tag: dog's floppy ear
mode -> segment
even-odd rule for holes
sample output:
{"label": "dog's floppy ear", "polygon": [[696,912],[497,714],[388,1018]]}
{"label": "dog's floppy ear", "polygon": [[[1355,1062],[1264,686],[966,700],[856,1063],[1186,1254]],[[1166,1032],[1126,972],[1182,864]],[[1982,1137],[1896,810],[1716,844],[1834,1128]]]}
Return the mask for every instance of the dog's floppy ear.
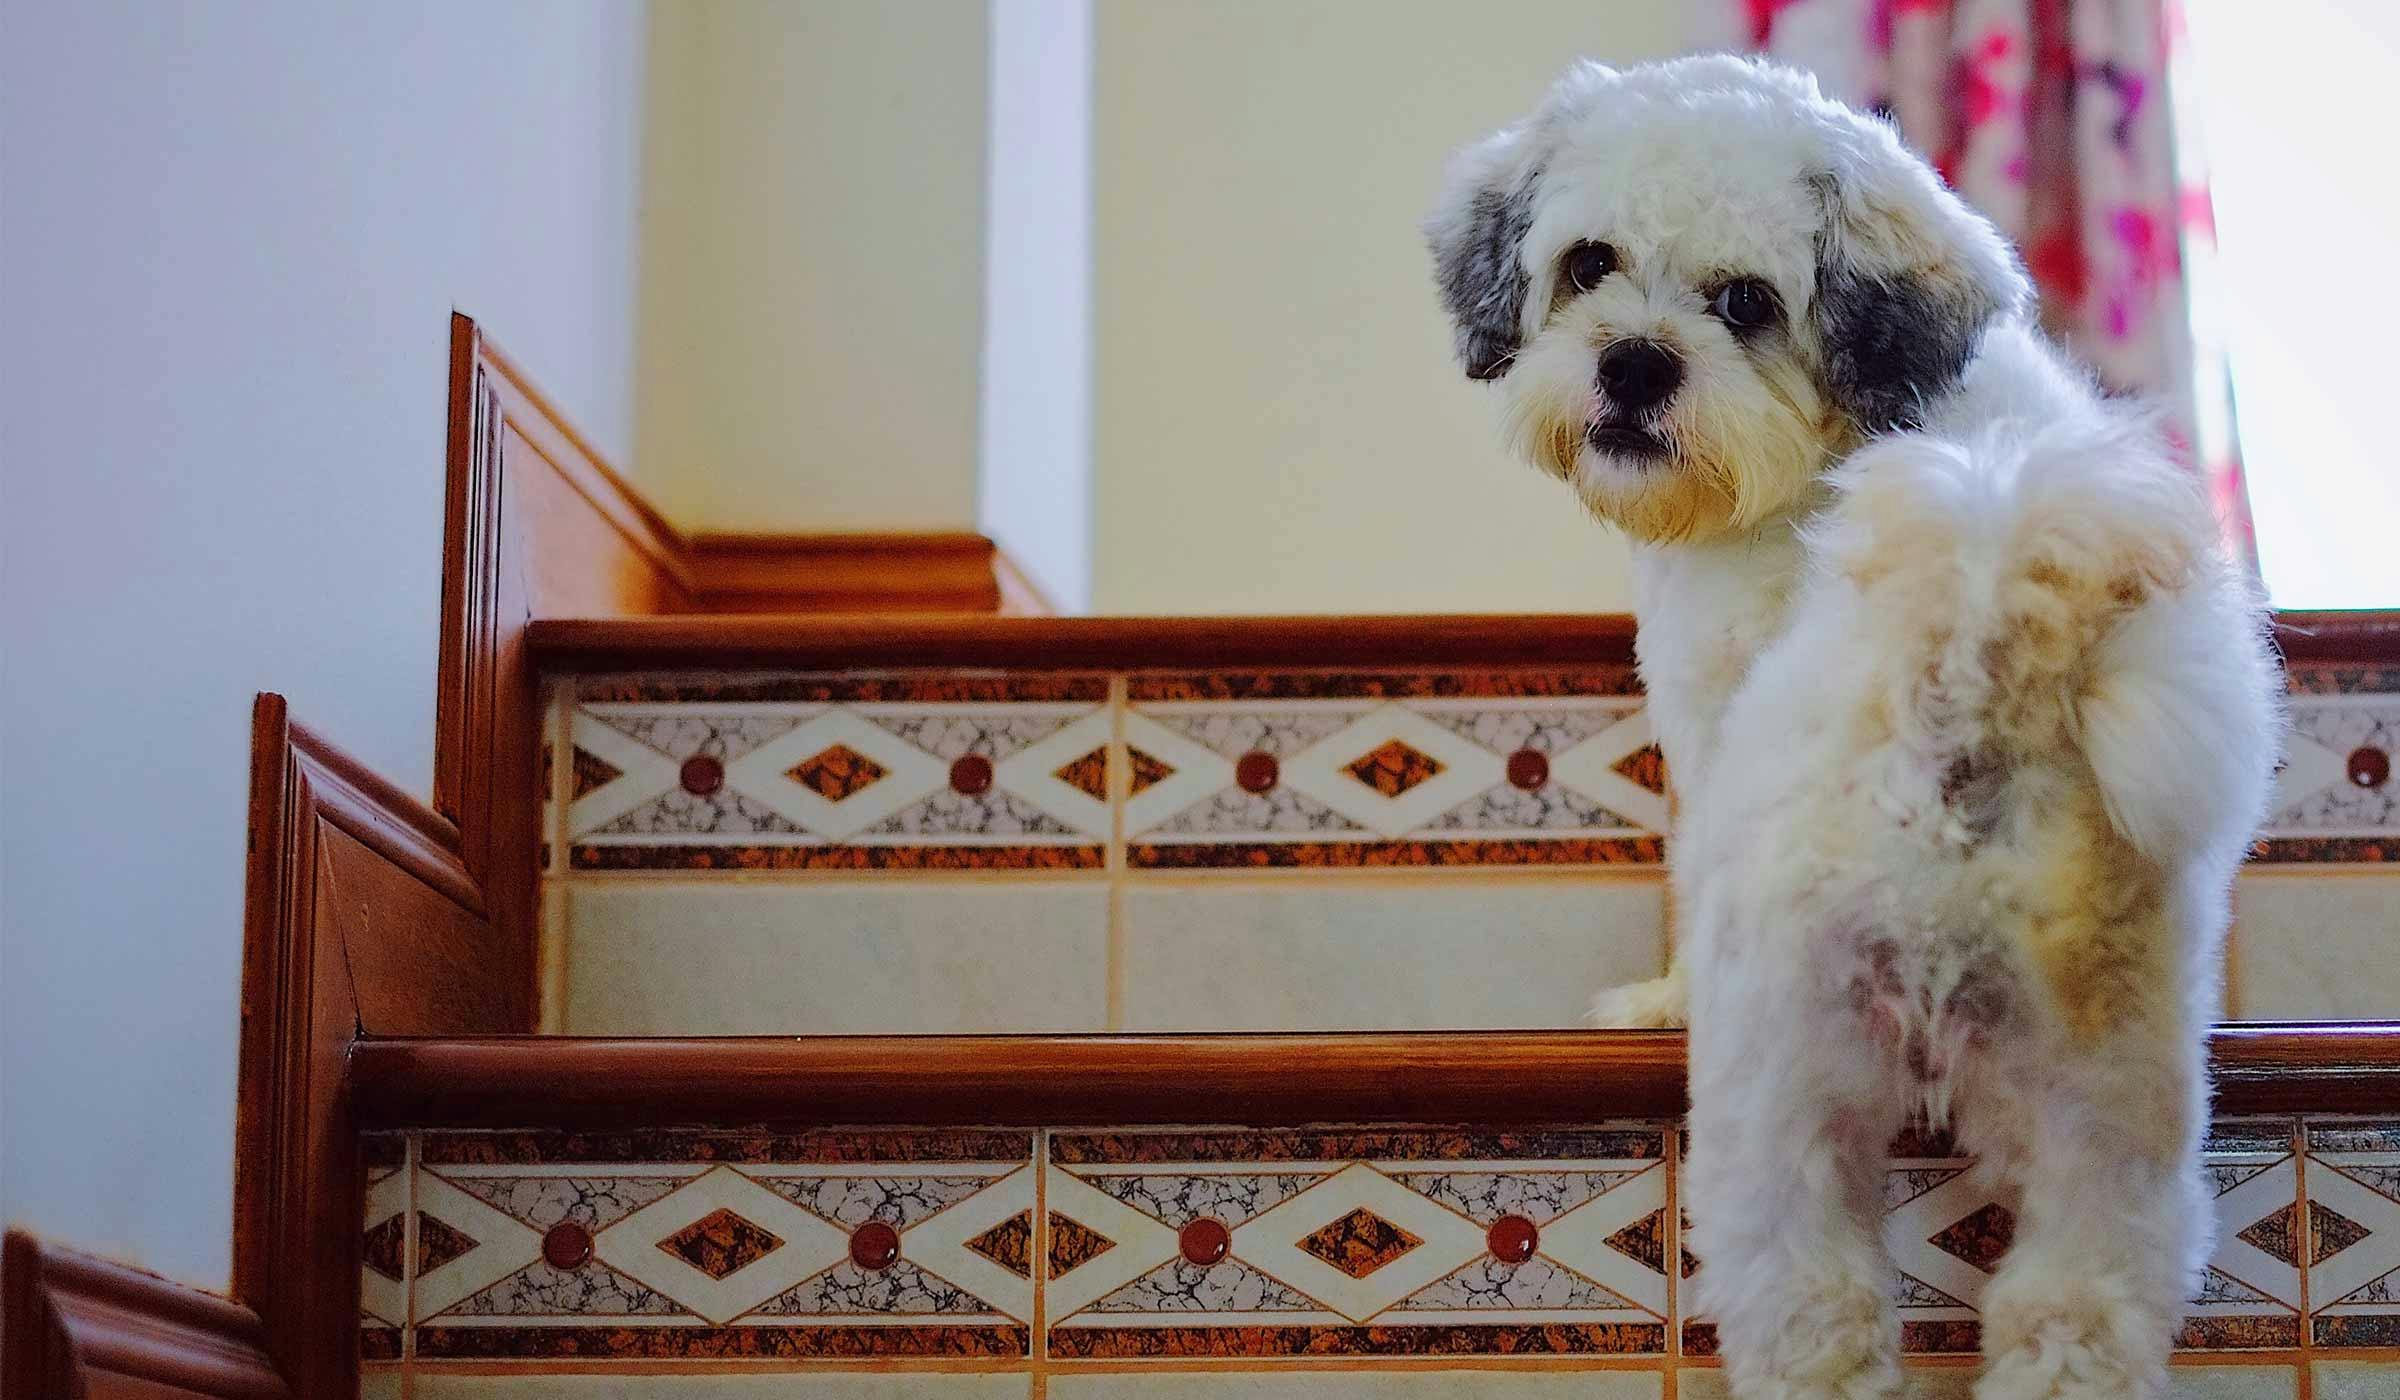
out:
{"label": "dog's floppy ear", "polygon": [[1539,168],[1530,157],[1533,137],[1522,127],[1504,130],[1462,152],[1453,163],[1436,207],[1424,224],[1443,304],[1454,320],[1457,351],[1468,376],[1482,381],[1504,375],[1521,345],[1521,315],[1530,280],[1520,261],[1520,246],[1531,222]]}
{"label": "dog's floppy ear", "polygon": [[1880,127],[1835,167],[1809,177],[1825,211],[1818,242],[1813,314],[1831,396],[1865,432],[1914,427],[1924,404],[1953,389],[1989,323],[2021,306],[2030,288],[2012,252],[1994,228],[1970,209]]}

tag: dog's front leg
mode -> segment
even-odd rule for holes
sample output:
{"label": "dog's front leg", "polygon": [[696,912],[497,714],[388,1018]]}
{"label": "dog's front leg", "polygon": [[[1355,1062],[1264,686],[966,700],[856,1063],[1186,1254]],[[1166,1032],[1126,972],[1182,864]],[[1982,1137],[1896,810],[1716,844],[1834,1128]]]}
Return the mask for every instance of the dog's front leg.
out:
{"label": "dog's front leg", "polygon": [[1716,1318],[1730,1385],[1740,1400],[1887,1400],[1902,1393],[1897,1322],[1890,1299],[1892,1268],[1881,1234],[1883,1161],[1898,1116],[1884,1107],[1847,1036],[1826,1034],[1830,1020],[1809,1031],[1804,1009],[1739,1004],[1738,977],[1720,980],[1704,975],[1695,983],[1691,1144],[1684,1182],[1701,1267],[1698,1302]]}

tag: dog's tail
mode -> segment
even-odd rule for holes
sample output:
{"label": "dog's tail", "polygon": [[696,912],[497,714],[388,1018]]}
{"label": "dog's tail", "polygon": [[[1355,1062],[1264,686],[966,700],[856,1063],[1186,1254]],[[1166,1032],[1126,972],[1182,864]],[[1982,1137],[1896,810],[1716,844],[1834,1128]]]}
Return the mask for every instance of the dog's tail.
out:
{"label": "dog's tail", "polygon": [[1904,433],[1862,448],[1836,477],[1840,495],[1815,541],[1816,558],[1856,587],[1862,625],[1880,634],[1869,654],[1889,658],[1882,701],[1901,738],[1946,762],[1964,800],[2006,778],[2012,759],[2080,751],[2094,776],[2110,824],[2142,854],[2165,860],[2202,844],[2246,841],[2260,814],[2280,722],[2256,590],[2232,570],[2200,482],[2171,458],[2150,422],[2114,414],[2098,422],[2081,416],[2033,429],[2005,424],[1967,441]]}

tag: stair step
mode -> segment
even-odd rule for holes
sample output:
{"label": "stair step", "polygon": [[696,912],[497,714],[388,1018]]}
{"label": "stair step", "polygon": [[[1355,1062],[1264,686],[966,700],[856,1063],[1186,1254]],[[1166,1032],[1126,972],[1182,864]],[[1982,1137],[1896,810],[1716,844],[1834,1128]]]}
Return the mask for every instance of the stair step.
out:
{"label": "stair step", "polygon": [[[454,1396],[786,1393],[929,1400],[958,1396],[1114,1395],[1137,1363],[1144,1395],[1394,1396],[1438,1365],[1442,1397],[1612,1393],[1716,1393],[1714,1324],[1694,1305],[1679,1203],[1682,1036],[1631,1032],[1448,1035],[364,1040],[350,1066],[367,1176],[361,1323],[368,1392]],[[2400,1265],[2370,1181],[2400,1169],[2400,1027],[2242,1026],[2215,1037],[2219,1120],[2205,1148],[2223,1239],[2181,1327],[2179,1364],[2272,1381],[2309,1361],[2338,1362],[2400,1324],[2400,1310],[2308,1289]],[[1885,1195],[1905,1346],[1924,1366],[1960,1365],[1976,1347],[1979,1293],[2013,1226],[2012,1207],[1952,1144],[1917,1134],[1893,1144]]]}

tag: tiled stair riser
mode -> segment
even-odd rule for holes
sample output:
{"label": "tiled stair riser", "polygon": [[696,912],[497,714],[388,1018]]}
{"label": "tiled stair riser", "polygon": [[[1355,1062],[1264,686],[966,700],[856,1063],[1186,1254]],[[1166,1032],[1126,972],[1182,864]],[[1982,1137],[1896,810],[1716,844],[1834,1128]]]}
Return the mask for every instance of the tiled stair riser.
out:
{"label": "tiled stair riser", "polygon": [[[1559,670],[1132,673],[658,674],[563,678],[553,683],[547,860],[555,919],[553,1025],[610,1033],[1450,1027],[1569,1025],[1593,988],[1655,974],[1666,956],[1663,856],[1667,779],[1629,668]],[[2264,834],[2238,894],[2227,1013],[2246,1020],[2400,1015],[2400,776],[2400,670],[2326,666],[2293,675],[2294,734]]]}
{"label": "tiled stair riser", "polygon": [[[1714,1329],[1689,1306],[1692,1270],[1678,1227],[1674,1123],[1629,1122],[1529,1131],[1387,1128],[548,1133],[436,1132],[370,1139],[361,1348],[374,1376],[409,1369],[416,1394],[473,1394],[492,1371],[698,1380],[765,1365],[819,1374],[911,1372],[861,1396],[1012,1394],[999,1379],[1041,1377],[1050,1394],[1113,1395],[1128,1369],[1209,1395],[1245,1393],[1231,1376],[1320,1375],[1321,1394],[1402,1395],[1427,1365],[1511,1375],[1572,1374],[1654,1396],[1668,1371],[1711,1383]],[[2228,1400],[2292,1393],[2297,1369],[2386,1363],[2400,1320],[2400,1120],[2270,1119],[2220,1123],[2207,1148],[2222,1237],[2181,1330],[2178,1374]],[[1929,1366],[1971,1366],[1980,1291],[2009,1240],[2010,1204],[1939,1143],[1896,1144],[1884,1199],[1906,1345]],[[553,1394],[609,1393],[560,1374]]]}

